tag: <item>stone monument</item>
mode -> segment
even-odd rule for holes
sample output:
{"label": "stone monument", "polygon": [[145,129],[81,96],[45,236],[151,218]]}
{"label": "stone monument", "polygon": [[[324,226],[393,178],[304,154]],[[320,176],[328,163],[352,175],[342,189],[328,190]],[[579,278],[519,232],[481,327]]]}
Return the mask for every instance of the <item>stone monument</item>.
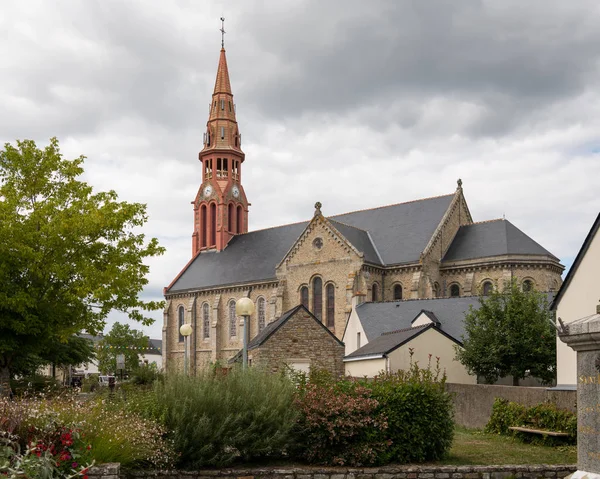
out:
{"label": "stone monument", "polygon": [[600,305],[595,314],[564,325],[560,318],[559,338],[577,352],[577,421],[578,429],[577,436],[578,470],[568,478],[573,479],[600,479]]}

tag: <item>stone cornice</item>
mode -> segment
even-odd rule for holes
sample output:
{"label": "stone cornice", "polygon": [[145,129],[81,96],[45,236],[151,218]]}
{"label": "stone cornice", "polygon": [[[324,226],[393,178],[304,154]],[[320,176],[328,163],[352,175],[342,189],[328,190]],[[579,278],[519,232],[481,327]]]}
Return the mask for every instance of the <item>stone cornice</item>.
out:
{"label": "stone cornice", "polygon": [[211,294],[228,292],[243,291],[252,288],[253,290],[258,289],[276,287],[279,282],[278,278],[273,280],[253,281],[242,283],[226,285],[218,285],[204,288],[183,290],[171,293],[167,293],[164,297],[168,300],[178,298],[187,297],[191,295],[198,296],[206,294]]}
{"label": "stone cornice", "polygon": [[551,269],[560,275],[565,267],[550,256],[538,256],[534,257],[525,255],[505,255],[501,256],[480,258],[442,263],[440,265],[440,272],[465,271],[470,271],[493,268],[494,269],[500,268],[504,269],[513,267],[541,269]]}

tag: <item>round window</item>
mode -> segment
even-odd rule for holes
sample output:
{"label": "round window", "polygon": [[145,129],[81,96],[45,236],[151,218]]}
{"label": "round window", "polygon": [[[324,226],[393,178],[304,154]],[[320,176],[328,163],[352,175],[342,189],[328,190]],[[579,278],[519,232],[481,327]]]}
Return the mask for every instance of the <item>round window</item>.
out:
{"label": "round window", "polygon": [[313,240],[313,246],[317,249],[321,249],[323,245],[323,241],[322,238],[318,237]]}

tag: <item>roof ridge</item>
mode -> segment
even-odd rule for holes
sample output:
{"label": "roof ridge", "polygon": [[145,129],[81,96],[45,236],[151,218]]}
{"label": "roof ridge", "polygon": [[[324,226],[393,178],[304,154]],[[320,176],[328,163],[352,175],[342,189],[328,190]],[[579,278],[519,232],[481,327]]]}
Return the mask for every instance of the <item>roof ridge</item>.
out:
{"label": "roof ridge", "polygon": [[476,222],[474,222],[469,225],[462,225],[464,226],[468,226],[482,224],[500,221],[507,221],[506,218],[493,218],[495,219],[484,220]]}
{"label": "roof ridge", "polygon": [[420,326],[409,327],[392,331],[382,333],[381,336],[391,335],[394,334],[402,332],[410,331],[415,330],[426,327],[430,326],[434,323],[427,323],[429,324],[418,325]]}
{"label": "roof ridge", "polygon": [[446,197],[454,196],[454,193],[450,194],[440,195],[413,200],[402,202],[385,205],[380,206],[371,208],[360,209],[348,212],[338,214],[330,217],[330,218],[334,218],[338,216],[342,216],[355,213],[374,210],[388,207],[397,206],[424,201]]}
{"label": "roof ridge", "polygon": [[346,223],[342,222],[338,220],[332,219],[334,217],[325,217],[329,220],[347,227],[355,229],[363,232],[368,233],[368,231]]}
{"label": "roof ridge", "polygon": [[398,303],[419,301],[442,300],[455,299],[473,298],[477,298],[481,295],[473,295],[469,296],[465,296],[453,297],[448,296],[444,297],[428,298],[410,298],[398,300],[373,301],[368,301],[360,304],[359,306],[370,304],[375,304]]}
{"label": "roof ridge", "polygon": [[249,231],[245,233],[242,233],[234,235],[234,237],[247,235],[251,233],[264,231],[283,227],[288,226],[298,225],[304,223],[310,223],[310,220],[302,220],[304,221],[299,221],[291,223],[281,224],[283,225],[277,225]]}

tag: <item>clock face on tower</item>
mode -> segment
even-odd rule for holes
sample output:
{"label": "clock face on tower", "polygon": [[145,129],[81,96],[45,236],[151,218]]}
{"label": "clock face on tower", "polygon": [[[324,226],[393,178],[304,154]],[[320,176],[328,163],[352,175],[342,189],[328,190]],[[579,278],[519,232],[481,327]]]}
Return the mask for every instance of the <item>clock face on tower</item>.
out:
{"label": "clock face on tower", "polygon": [[213,190],[212,186],[211,185],[207,185],[204,189],[203,193],[205,197],[209,197],[212,194]]}
{"label": "clock face on tower", "polygon": [[239,189],[237,185],[234,185],[232,189],[232,193],[235,198],[238,198],[240,193]]}

